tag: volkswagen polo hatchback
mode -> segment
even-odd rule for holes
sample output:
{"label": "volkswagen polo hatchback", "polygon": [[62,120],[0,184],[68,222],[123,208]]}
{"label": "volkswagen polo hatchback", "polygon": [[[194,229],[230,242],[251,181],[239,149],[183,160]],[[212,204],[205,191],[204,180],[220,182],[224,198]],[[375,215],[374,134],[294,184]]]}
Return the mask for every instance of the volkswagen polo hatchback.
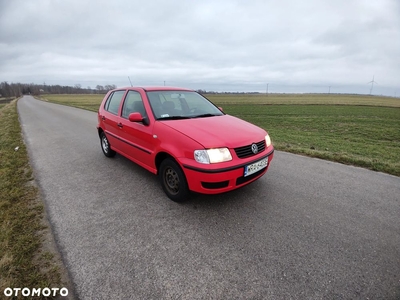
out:
{"label": "volkswagen polo hatchback", "polygon": [[253,182],[265,174],[273,158],[274,149],[269,136],[265,130],[240,119],[226,114],[207,99],[195,91],[181,88],[161,87],[129,87],[110,91],[104,98],[98,112],[98,132],[100,139],[101,148],[105,156],[112,157],[117,153],[124,156],[153,173],[158,175],[163,189],[169,198],[178,202],[187,199],[190,191],[206,194],[215,194],[229,191]]}

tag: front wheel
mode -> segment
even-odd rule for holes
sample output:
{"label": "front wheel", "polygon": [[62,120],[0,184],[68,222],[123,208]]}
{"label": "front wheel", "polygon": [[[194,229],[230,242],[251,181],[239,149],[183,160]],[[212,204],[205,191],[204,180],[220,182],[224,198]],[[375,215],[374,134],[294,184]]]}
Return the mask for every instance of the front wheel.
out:
{"label": "front wheel", "polygon": [[115,156],[116,152],[111,149],[110,144],[104,132],[101,132],[100,136],[100,140],[101,146],[103,152],[106,157],[111,157]]}
{"label": "front wheel", "polygon": [[160,166],[159,173],[159,177],[162,187],[164,191],[170,199],[176,202],[181,202],[187,200],[189,195],[189,191],[185,175],[180,167],[174,160],[170,158],[165,158],[162,162]]}

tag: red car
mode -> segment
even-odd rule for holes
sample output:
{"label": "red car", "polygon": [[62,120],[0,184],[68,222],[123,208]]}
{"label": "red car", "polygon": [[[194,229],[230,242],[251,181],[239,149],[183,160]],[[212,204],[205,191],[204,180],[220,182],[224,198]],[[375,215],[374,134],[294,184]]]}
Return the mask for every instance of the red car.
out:
{"label": "red car", "polygon": [[274,149],[269,136],[266,131],[250,123],[226,114],[207,99],[195,91],[181,88],[161,87],[129,87],[110,91],[104,98],[98,112],[98,132],[103,153],[109,158],[119,153],[153,173],[158,174],[163,189],[169,198],[178,202],[187,199],[190,191],[206,194],[216,194],[236,189],[256,180],[265,174],[273,158]]}

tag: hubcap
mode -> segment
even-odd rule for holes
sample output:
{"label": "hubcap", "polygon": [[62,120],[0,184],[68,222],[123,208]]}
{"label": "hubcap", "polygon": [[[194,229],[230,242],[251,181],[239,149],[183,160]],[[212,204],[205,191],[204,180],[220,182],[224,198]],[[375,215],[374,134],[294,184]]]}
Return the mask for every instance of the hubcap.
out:
{"label": "hubcap", "polygon": [[164,181],[166,185],[167,188],[171,194],[177,194],[179,191],[179,179],[178,175],[175,171],[175,170],[169,167],[169,168],[166,169],[164,175]]}
{"label": "hubcap", "polygon": [[108,153],[109,147],[107,138],[104,136],[102,140],[102,146],[105,153]]}

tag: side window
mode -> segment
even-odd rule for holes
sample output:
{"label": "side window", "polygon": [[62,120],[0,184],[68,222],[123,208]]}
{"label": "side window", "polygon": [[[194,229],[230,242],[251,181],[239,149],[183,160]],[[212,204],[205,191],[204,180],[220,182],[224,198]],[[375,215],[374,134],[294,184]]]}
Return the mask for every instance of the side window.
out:
{"label": "side window", "polygon": [[148,92],[147,95],[148,98],[152,109],[155,117],[160,119],[162,107],[162,103],[160,99],[160,94],[156,92]]}
{"label": "side window", "polygon": [[125,91],[117,91],[110,95],[105,104],[105,109],[111,113],[118,115],[118,112],[121,101]]}
{"label": "side window", "polygon": [[128,118],[131,113],[135,112],[139,112],[142,116],[142,117],[146,117],[147,116],[142,99],[140,93],[139,93],[135,91],[129,91],[125,99],[123,106],[122,113],[122,117],[124,118]]}
{"label": "side window", "polygon": [[104,109],[108,111],[109,104],[111,99],[113,95],[113,93],[111,93],[107,99],[104,105]]}

